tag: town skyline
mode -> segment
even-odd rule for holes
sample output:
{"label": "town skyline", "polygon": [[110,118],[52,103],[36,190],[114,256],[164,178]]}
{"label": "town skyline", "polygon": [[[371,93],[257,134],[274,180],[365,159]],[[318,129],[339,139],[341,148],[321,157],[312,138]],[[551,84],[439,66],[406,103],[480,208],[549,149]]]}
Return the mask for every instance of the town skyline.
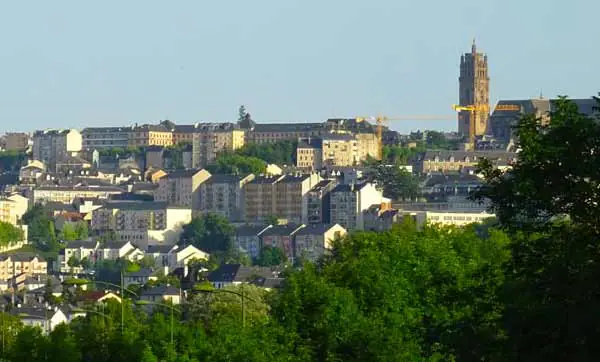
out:
{"label": "town skyline", "polygon": [[[19,37],[4,40],[5,86],[0,93],[0,102],[6,131],[30,131],[50,126],[56,128],[80,128],[84,125],[115,126],[137,121],[141,123],[170,119],[182,124],[200,121],[233,121],[239,104],[245,104],[259,122],[315,122],[329,118],[374,115],[454,114],[450,106],[458,101],[458,67],[461,54],[468,51],[472,37],[476,37],[479,48],[490,56],[490,103],[503,99],[524,99],[537,97],[541,91],[548,98],[563,94],[577,99],[596,94],[599,78],[594,70],[599,55],[581,40],[590,35],[584,24],[591,22],[595,2],[582,1],[545,8],[513,1],[480,3],[468,1],[459,6],[439,3],[434,14],[424,5],[380,0],[367,4],[352,2],[320,4],[315,2],[239,5],[233,9],[218,4],[200,5],[184,2],[178,7],[145,2],[143,13],[135,2],[120,6],[118,13],[112,12],[111,1],[100,6],[82,5],[68,8],[63,4],[41,5],[40,10],[25,17],[13,16],[28,10],[18,3],[10,4],[0,28],[4,34],[19,32]],[[456,129],[456,117],[446,122],[395,124],[402,132],[419,128]],[[511,18],[511,27],[496,31],[489,30],[488,23]],[[577,20],[560,29],[553,27],[565,16]]]}

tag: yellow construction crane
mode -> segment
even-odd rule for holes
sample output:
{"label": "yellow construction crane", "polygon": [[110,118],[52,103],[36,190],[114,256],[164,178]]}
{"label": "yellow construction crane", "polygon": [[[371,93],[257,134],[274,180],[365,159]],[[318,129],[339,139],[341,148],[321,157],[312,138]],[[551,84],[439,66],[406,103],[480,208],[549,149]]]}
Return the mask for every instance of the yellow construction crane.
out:
{"label": "yellow construction crane", "polygon": [[456,112],[466,111],[470,112],[469,123],[469,135],[468,142],[474,151],[475,143],[475,112],[489,112],[489,105],[485,104],[463,106],[454,104],[452,107]]}
{"label": "yellow construction crane", "polygon": [[383,128],[385,124],[389,121],[431,121],[450,120],[454,117],[444,116],[414,115],[416,116],[408,116],[390,117],[386,116],[366,117],[356,117],[356,122],[361,122],[367,120],[373,121],[377,124],[376,134],[378,142],[378,159],[382,161],[383,155]]}

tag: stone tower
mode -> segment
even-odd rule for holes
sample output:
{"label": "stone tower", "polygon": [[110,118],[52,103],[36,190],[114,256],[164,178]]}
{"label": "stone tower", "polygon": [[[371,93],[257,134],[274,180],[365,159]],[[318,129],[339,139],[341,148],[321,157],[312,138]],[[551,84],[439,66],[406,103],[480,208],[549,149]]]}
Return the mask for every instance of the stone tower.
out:
{"label": "stone tower", "polygon": [[[473,40],[471,52],[463,54],[461,57],[459,82],[459,104],[462,106],[476,106],[480,109],[474,112],[474,117],[475,135],[485,135],[489,128],[489,81],[487,55],[477,52],[475,40]],[[469,136],[471,111],[461,111],[458,115],[458,133],[464,136]]]}

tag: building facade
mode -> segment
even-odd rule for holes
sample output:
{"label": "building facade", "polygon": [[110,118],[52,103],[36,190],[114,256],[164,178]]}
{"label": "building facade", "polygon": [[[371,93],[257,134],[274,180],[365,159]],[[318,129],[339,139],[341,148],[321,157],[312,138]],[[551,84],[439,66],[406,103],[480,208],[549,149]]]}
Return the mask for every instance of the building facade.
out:
{"label": "building facade", "polygon": [[82,141],[84,150],[97,150],[117,148],[126,149],[129,145],[129,134],[132,129],[131,127],[95,127],[91,128],[84,128],[82,131]]}
{"label": "building facade", "polygon": [[365,222],[364,216],[367,210],[373,205],[380,205],[386,201],[383,197],[382,192],[376,188],[374,184],[368,183],[360,184],[342,184],[338,185],[331,191],[330,202],[330,219],[331,223],[338,224],[348,230],[364,230]]}
{"label": "building facade", "polygon": [[155,197],[156,201],[161,201],[166,202],[171,206],[183,207],[190,208],[195,211],[199,210],[201,206],[200,200],[201,192],[200,185],[209,179],[211,175],[207,170],[186,170],[170,172],[158,181],[158,187],[155,193]]}
{"label": "building facade", "polygon": [[145,125],[131,127],[128,133],[128,146],[131,147],[158,146],[169,146],[173,145],[173,131],[163,125],[153,125],[147,124]]}
{"label": "building facade", "polygon": [[471,112],[467,111],[461,111],[458,115],[458,130],[460,135],[464,137],[469,136],[471,125],[474,125],[473,135],[485,135],[489,128],[489,86],[488,63],[487,55],[477,52],[475,41],[473,41],[471,52],[462,54],[460,64],[459,89],[459,105],[464,106],[477,106],[479,110],[473,111],[474,119],[471,124]]}
{"label": "building facade", "polygon": [[343,167],[354,166],[365,160],[378,157],[378,140],[374,133],[343,134],[330,133],[317,137],[299,138],[296,154],[296,166],[300,169],[308,171],[319,170],[325,167]]}
{"label": "building facade", "polygon": [[34,160],[38,160],[45,164],[48,169],[54,170],[57,163],[68,155],[76,154],[82,150],[82,137],[78,130],[73,129],[68,130],[52,130],[36,131],[33,136],[33,141],[32,156]]}
{"label": "building facade", "polygon": [[192,147],[192,166],[196,168],[200,168],[212,163],[216,159],[218,154],[224,151],[232,151],[243,147],[245,142],[244,131],[240,129],[234,123],[197,123],[194,128]]}
{"label": "building facade", "polygon": [[428,151],[416,158],[415,170],[420,173],[424,174],[432,172],[456,172],[468,167],[476,167],[480,160],[484,158],[489,160],[500,169],[509,167],[512,162],[516,161],[517,154],[513,152],[483,151]]}
{"label": "building facade", "polygon": [[5,144],[4,146],[6,150],[13,151],[23,151],[28,149],[29,145],[30,138],[29,134],[20,132],[7,132],[4,137]]}
{"label": "building facade", "polygon": [[251,174],[245,176],[213,174],[204,182],[200,186],[200,196],[199,211],[202,213],[214,213],[223,216],[232,221],[240,221],[244,219],[244,186],[253,180],[255,176]]}
{"label": "building facade", "polygon": [[332,248],[332,242],[337,239],[344,237],[347,233],[346,229],[337,224],[314,224],[302,228],[295,233],[295,258],[301,257],[309,260],[314,261],[324,255],[326,251]]}

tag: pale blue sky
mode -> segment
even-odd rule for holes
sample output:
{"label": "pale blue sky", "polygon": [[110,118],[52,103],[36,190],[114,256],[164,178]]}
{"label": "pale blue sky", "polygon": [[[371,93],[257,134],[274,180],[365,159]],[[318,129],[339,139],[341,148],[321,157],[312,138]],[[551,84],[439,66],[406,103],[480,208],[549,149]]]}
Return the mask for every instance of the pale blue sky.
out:
{"label": "pale blue sky", "polygon": [[[567,94],[573,97],[588,97],[600,90],[600,52],[597,47],[600,31],[596,25],[600,4],[598,0],[454,0],[366,0],[248,0],[226,1],[178,0],[28,1],[0,0],[0,131],[45,128],[122,125],[134,122],[153,122],[167,117],[178,123],[235,120],[239,104],[245,104],[258,122],[293,121],[320,121],[327,118],[382,114],[392,116],[423,114],[454,115],[450,107],[457,99],[459,54],[469,50],[472,37],[476,36],[478,47],[489,55],[492,99],[536,97],[542,89],[545,96]],[[435,127],[454,130],[456,121],[426,123],[406,122],[393,127],[402,131]]]}

